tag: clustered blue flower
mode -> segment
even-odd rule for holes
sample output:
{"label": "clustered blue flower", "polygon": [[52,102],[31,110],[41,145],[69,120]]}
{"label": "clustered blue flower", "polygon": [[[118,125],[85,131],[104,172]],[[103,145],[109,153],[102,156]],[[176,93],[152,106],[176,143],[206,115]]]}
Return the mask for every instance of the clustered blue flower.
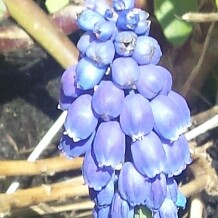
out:
{"label": "clustered blue flower", "polygon": [[65,130],[60,140],[59,149],[72,158],[84,155],[82,171],[85,182],[89,188],[91,199],[95,202],[94,217],[99,218],[133,218],[136,208],[145,207],[151,210],[153,218],[177,218],[178,206],[185,206],[185,198],[179,191],[174,177],[180,174],[191,161],[188,145],[184,133],[190,125],[190,112],[186,102],[182,96],[172,90],[172,77],[169,71],[163,67],[157,65],[162,55],[159,44],[153,37],[149,36],[150,24],[148,13],[134,6],[135,0],[113,0],[111,7],[106,1],[86,0],[85,5],[86,9],[78,15],[77,24],[84,32],[78,42],[77,47],[80,53],[78,63],[65,71],[61,79],[61,84],[59,108],[68,112],[64,125]]}

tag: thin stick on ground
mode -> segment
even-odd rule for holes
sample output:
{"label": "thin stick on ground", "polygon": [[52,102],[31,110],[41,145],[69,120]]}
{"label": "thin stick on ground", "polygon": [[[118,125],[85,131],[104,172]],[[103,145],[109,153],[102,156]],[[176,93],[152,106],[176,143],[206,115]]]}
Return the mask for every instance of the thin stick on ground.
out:
{"label": "thin stick on ground", "polygon": [[39,214],[41,215],[50,214],[59,213],[69,211],[89,210],[93,209],[94,205],[94,203],[90,200],[84,200],[86,201],[74,202],[70,204],[61,205],[55,206],[49,206],[50,210],[50,212],[49,213],[43,210],[41,206],[40,205],[42,204],[40,204],[36,206],[32,206],[31,209],[35,211]]}
{"label": "thin stick on ground", "polygon": [[[62,127],[66,117],[67,113],[68,112],[64,111],[55,122],[48,131],[38,144],[30,155],[27,160],[32,162],[35,161],[49,144],[54,137],[57,133]],[[14,181],[9,187],[6,192],[7,193],[12,193],[16,191],[19,187],[19,185],[20,185],[18,181]]]}
{"label": "thin stick on ground", "polygon": [[189,141],[206,132],[209,130],[210,130],[218,126],[218,115],[215,115],[215,116],[204,123],[202,124],[190,131],[185,134],[186,139]]}
{"label": "thin stick on ground", "polygon": [[51,158],[38,160],[34,162],[24,161],[26,160],[20,160],[0,161],[0,176],[24,176],[41,175],[39,174],[48,175],[52,175],[58,172],[66,171],[71,170],[80,169],[82,165],[83,159],[84,158],[77,158],[71,159],[67,158],[64,156],[60,156],[56,157]]}
{"label": "thin stick on ground", "polygon": [[0,216],[4,216],[6,214],[10,213],[11,208],[20,208],[38,204],[45,202],[58,201],[63,200],[63,201],[67,199],[67,198],[71,198],[81,196],[88,196],[88,187],[84,185],[84,181],[82,177],[82,176],[78,177],[78,178],[62,182],[49,185],[42,185],[38,187],[30,188],[22,190],[19,190],[14,193],[10,194],[0,194]]}
{"label": "thin stick on ground", "polygon": [[202,201],[199,196],[194,196],[191,200],[190,213],[189,218],[203,218],[204,210],[204,205]]}

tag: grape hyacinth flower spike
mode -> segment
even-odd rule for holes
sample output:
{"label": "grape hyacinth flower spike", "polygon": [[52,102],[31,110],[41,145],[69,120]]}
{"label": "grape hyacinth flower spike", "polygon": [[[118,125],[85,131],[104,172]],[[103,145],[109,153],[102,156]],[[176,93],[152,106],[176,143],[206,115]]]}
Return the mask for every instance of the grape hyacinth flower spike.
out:
{"label": "grape hyacinth flower spike", "polygon": [[158,65],[162,52],[157,40],[149,35],[151,22],[148,13],[135,7],[135,0],[113,0],[110,6],[107,1],[85,0],[85,8],[78,16],[77,23],[79,28],[84,31],[77,44],[80,55],[77,64],[67,69],[62,76],[61,81],[59,108],[68,112],[64,125],[64,131],[58,147],[64,154],[72,158],[80,156],[84,156],[82,171],[85,183],[88,187],[90,196],[94,202],[93,215],[97,218],[134,218],[140,209],[149,211],[149,218],[178,218],[178,207],[185,207],[186,199],[179,191],[174,177],[180,174],[191,161],[188,143],[185,138],[184,133],[190,125],[190,111],[184,98],[172,90],[172,76],[166,68]]}

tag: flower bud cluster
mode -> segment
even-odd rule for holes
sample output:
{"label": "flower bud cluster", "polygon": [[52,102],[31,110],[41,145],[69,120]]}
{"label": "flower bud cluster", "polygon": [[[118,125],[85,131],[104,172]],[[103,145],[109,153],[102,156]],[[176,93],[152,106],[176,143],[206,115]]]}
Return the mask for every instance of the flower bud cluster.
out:
{"label": "flower bud cluster", "polygon": [[151,22],[147,20],[149,13],[134,7],[134,0],[113,0],[112,8],[102,0],[85,0],[86,9],[79,14],[77,21],[78,25],[84,32],[77,44],[80,55],[78,63],[65,71],[61,79],[60,101],[59,105],[60,109],[68,111],[64,125],[65,129],[58,148],[71,158],[84,155],[82,171],[85,182],[89,186],[91,200],[95,201],[94,216],[100,218],[133,218],[135,208],[144,206],[150,209],[154,218],[177,218],[177,206],[184,206],[185,198],[178,190],[174,176],[179,175],[191,161],[188,147],[188,143],[183,134],[190,125],[190,112],[186,102],[182,96],[172,90],[172,78],[170,72],[163,67],[157,65],[162,55],[158,42],[153,38],[148,36]]}

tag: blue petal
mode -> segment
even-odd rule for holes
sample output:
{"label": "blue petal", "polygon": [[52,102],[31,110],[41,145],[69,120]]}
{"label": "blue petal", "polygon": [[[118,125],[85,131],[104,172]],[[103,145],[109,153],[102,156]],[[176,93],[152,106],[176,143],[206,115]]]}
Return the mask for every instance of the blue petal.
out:
{"label": "blue petal", "polygon": [[128,204],[128,202],[121,198],[122,197],[118,194],[120,193],[115,193],[111,207],[111,218],[133,218],[134,216],[134,208]]}
{"label": "blue petal", "polygon": [[173,91],[171,91],[168,93],[168,97],[177,105],[178,109],[178,110],[180,113],[180,114],[182,121],[183,131],[186,131],[189,126],[191,126],[191,122],[190,111],[185,99],[180,95],[177,93]]}
{"label": "blue petal", "polygon": [[112,178],[108,184],[99,191],[93,190],[95,189],[90,189],[90,194],[91,200],[93,200],[97,206],[103,206],[110,205],[112,202],[114,195],[114,179],[112,176]]}
{"label": "blue petal", "polygon": [[94,138],[93,151],[95,156],[99,167],[106,166],[110,166],[114,168],[119,164],[123,162],[124,161],[125,149],[125,136],[120,127],[119,123],[116,121],[111,121],[107,122],[102,122],[98,128],[95,139]]}
{"label": "blue petal", "polygon": [[85,0],[84,2],[84,6],[92,10],[97,12],[101,15],[104,16],[106,10],[110,9],[110,7],[107,1],[108,0],[102,0],[98,1],[94,0]]}
{"label": "blue petal", "polygon": [[152,129],[154,125],[153,113],[152,112],[149,101],[139,94],[129,94],[129,95],[125,97],[123,105],[120,116],[120,121],[121,127],[125,134],[126,134],[131,137],[134,141],[140,139],[145,135],[151,132]]}
{"label": "blue petal", "polygon": [[93,214],[94,218],[110,218],[110,206],[105,206],[101,207],[95,206],[93,210]]}
{"label": "blue petal", "polygon": [[153,218],[178,218],[178,213],[177,215],[178,210],[176,206],[173,202],[172,200],[166,198],[158,211],[154,211],[154,215]]}
{"label": "blue petal", "polygon": [[95,134],[95,132],[93,132],[91,136],[84,140],[80,140],[79,142],[74,142],[73,139],[68,136],[63,134],[61,138],[60,143],[58,147],[66,156],[74,158],[74,157],[78,157],[86,153],[91,147],[91,145],[93,141]]}
{"label": "blue petal", "polygon": [[115,11],[120,11],[125,9],[125,5],[124,1],[120,0],[113,0],[113,7]]}
{"label": "blue petal", "polygon": [[187,201],[185,196],[179,191],[178,190],[177,200],[175,204],[177,205],[175,206],[182,207],[184,209],[186,206]]}
{"label": "blue petal", "polygon": [[124,91],[115,86],[113,82],[111,81],[101,81],[97,89],[94,93],[92,100],[92,105],[93,109],[103,120],[108,121],[119,116],[121,111],[121,107],[124,99]]}
{"label": "blue petal", "polygon": [[133,60],[134,58],[136,62],[141,65],[148,64],[157,64],[159,61],[162,55],[162,53],[160,47],[158,43],[154,38],[147,36],[140,36],[137,38],[136,47],[132,56]]}
{"label": "blue petal", "polygon": [[166,156],[163,147],[159,138],[154,132],[151,132],[151,133],[143,137],[142,140],[138,140],[131,145],[131,150],[134,164],[136,168],[141,174],[150,178],[154,177],[158,174],[164,171],[167,169],[166,160]]}
{"label": "blue petal", "polygon": [[154,128],[157,133],[162,137],[166,139],[174,141],[178,139],[181,134],[183,133],[183,129],[181,123],[181,119],[178,115],[178,110],[176,104],[167,96],[163,95],[159,95],[151,101],[151,105],[154,117]]}
{"label": "blue petal", "polygon": [[138,23],[136,28],[134,29],[136,30],[134,30],[137,35],[146,35],[146,37],[149,33],[151,21],[147,20],[147,19],[149,16],[150,15],[146,12],[140,9],[136,9],[138,10],[139,18],[139,23]]}
{"label": "blue petal", "polygon": [[59,100],[58,109],[64,110],[68,110],[68,109],[71,105],[75,99],[74,97],[65,96],[63,92],[63,90],[64,89],[60,88],[60,95]]}
{"label": "blue petal", "polygon": [[74,65],[70,67],[66,70],[64,72],[61,78],[61,84],[62,90],[64,95],[70,97],[77,97],[76,88],[75,78],[76,76],[76,72],[75,72],[77,65]]}
{"label": "blue petal", "polygon": [[171,199],[174,203],[175,202],[177,201],[178,191],[178,187],[176,182],[174,178],[172,177],[168,178],[167,179],[167,198]]}
{"label": "blue petal", "polygon": [[127,201],[133,207],[137,205],[144,204],[146,200],[148,191],[146,191],[151,189],[151,183],[147,182],[149,181],[137,171],[134,166],[131,162],[125,162],[123,165],[122,169],[121,169],[118,181],[118,189],[119,193],[123,199]]}
{"label": "blue petal", "polygon": [[158,94],[166,95],[171,91],[172,87],[172,76],[170,72],[165,68],[160,66],[156,66],[156,69],[163,74],[164,78],[164,84],[162,89],[160,93]]}
{"label": "blue petal", "polygon": [[107,71],[107,67],[99,67],[94,64],[91,60],[86,57],[84,58],[82,58],[78,63],[76,70],[76,81],[79,88],[86,90],[94,88],[100,81],[106,72]]}
{"label": "blue petal", "polygon": [[133,30],[137,27],[137,23],[138,25],[140,19],[139,16],[137,9],[133,8],[134,9],[129,9],[120,11],[117,21],[117,23],[116,24],[119,29],[126,30]]}
{"label": "blue petal", "polygon": [[94,159],[94,155],[91,149],[86,154],[84,158],[82,169],[83,176],[86,184],[91,188],[96,189],[94,190],[99,191],[105,186],[106,186],[114,175],[114,169],[113,169],[110,167],[105,167],[101,168],[97,166],[96,160]]}
{"label": "blue petal", "polygon": [[118,55],[128,57],[126,56],[131,56],[133,54],[136,44],[137,36],[134,32],[130,31],[122,31],[117,34],[114,40],[114,44],[116,52]]}
{"label": "blue petal", "polygon": [[162,72],[158,67],[158,66],[151,64],[147,65],[145,65],[139,66],[140,74],[139,78],[136,84],[137,89],[141,95],[142,94],[145,98],[150,99],[151,99],[158,95],[160,93],[164,86],[164,80],[165,78]]}
{"label": "blue petal", "polygon": [[89,32],[85,32],[80,38],[77,43],[77,47],[81,55],[84,56],[88,47],[92,41],[96,40],[96,38],[93,32],[91,31],[87,31]]}
{"label": "blue petal", "polygon": [[168,165],[168,172],[169,176],[175,175],[179,175],[186,167],[186,165],[191,163],[191,158],[188,143],[184,136],[185,135],[181,135],[178,140],[174,142],[170,142],[165,140],[162,141],[163,147],[165,151],[166,155],[167,158],[166,158]]}
{"label": "blue petal", "polygon": [[95,23],[97,23],[97,22],[105,19],[98,13],[92,10],[88,9],[84,10],[79,14],[79,15],[77,19],[77,23],[80,29],[84,30],[85,31],[89,31],[93,30]]}
{"label": "blue petal", "polygon": [[97,126],[98,120],[94,115],[92,111],[91,105],[91,101],[92,99],[91,95],[85,94],[80,96],[71,104],[71,105],[68,110],[68,113],[64,124],[66,132],[67,133],[69,137],[73,138],[74,142],[75,142],[88,138],[88,136],[90,136]]}
{"label": "blue petal", "polygon": [[151,190],[147,189],[146,198],[145,204],[148,208],[153,210],[158,209],[160,208],[167,194],[167,189],[166,178],[164,174],[160,174],[155,177],[151,179],[149,179],[149,181],[151,184]]}
{"label": "blue petal", "polygon": [[119,57],[121,58],[116,58],[113,62],[111,67],[112,69],[112,81],[120,87],[125,89],[132,88],[135,84],[137,81],[139,77],[139,68],[137,64],[132,58],[128,57]]}
{"label": "blue petal", "polygon": [[110,40],[105,41],[103,42],[99,40],[95,40],[91,42],[86,51],[86,56],[92,60],[98,66],[104,66],[112,63],[112,62],[114,58],[115,53],[115,49],[112,41]]}
{"label": "blue petal", "polygon": [[96,38],[102,41],[105,41],[110,39],[116,34],[117,30],[115,23],[111,21],[100,21],[96,23],[94,27],[93,32],[95,34]]}

